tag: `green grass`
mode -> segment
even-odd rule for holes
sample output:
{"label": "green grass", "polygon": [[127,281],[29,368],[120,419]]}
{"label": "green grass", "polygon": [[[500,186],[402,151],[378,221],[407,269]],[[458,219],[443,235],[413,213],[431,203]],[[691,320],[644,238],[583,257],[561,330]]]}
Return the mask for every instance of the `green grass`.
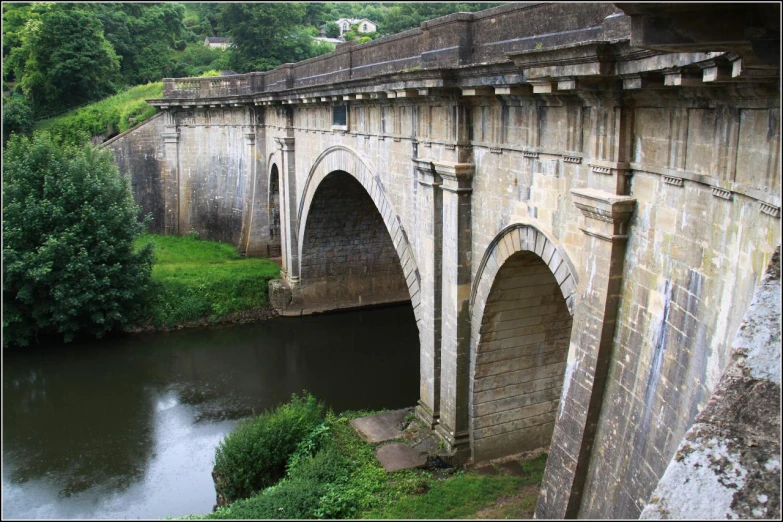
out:
{"label": "green grass", "polygon": [[123,132],[155,115],[159,111],[145,102],[146,99],[163,97],[163,86],[161,81],[132,87],[120,93],[102,100],[66,113],[60,116],[40,121],[35,124],[34,130],[45,131],[60,135],[66,141],[77,143],[83,139],[83,132],[89,137],[103,134],[108,135],[117,132]]}
{"label": "green grass", "polygon": [[154,244],[156,260],[152,272],[152,289],[149,298],[148,323],[156,327],[173,327],[180,324],[206,319],[210,322],[216,322],[236,313],[261,310],[267,306],[267,282],[279,276],[279,266],[268,259],[254,258],[242,258],[232,245],[199,239],[191,236],[178,237],[147,234],[139,238],[136,243],[138,249],[150,242]]}
{"label": "green grass", "polygon": [[[405,470],[387,474],[375,457],[375,446],[364,442],[349,424],[350,419],[375,413],[358,411],[327,415],[326,421],[301,442],[288,466],[286,476],[278,483],[249,498],[237,501],[210,514],[189,516],[184,519],[339,519],[352,518],[375,519],[430,519],[475,518],[481,509],[487,509],[496,516],[517,518],[522,511],[530,513],[535,503],[535,491],[523,492],[524,487],[540,484],[546,461],[545,453],[522,464],[523,476],[486,476],[471,472],[457,472],[441,478],[426,470]],[[497,506],[498,499],[506,499]]]}
{"label": "green grass", "polygon": [[537,457],[521,464],[526,474],[520,477],[499,475],[485,476],[474,473],[462,473],[446,480],[431,481],[429,491],[425,494],[399,497],[363,514],[362,518],[377,519],[442,519],[475,518],[477,511],[494,503],[498,498],[512,496],[518,493],[524,487],[541,483],[546,462],[546,454],[542,454]]}

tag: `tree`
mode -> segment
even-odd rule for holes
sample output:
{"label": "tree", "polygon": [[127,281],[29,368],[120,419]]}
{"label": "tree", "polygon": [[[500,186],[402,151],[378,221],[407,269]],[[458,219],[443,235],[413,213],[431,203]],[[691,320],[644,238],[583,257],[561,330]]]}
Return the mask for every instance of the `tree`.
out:
{"label": "tree", "polygon": [[131,324],[140,316],[153,260],[150,247],[134,252],[134,239],[144,230],[144,223],[138,220],[139,208],[134,203],[128,180],[121,176],[110,152],[89,146],[60,145],[48,133],[37,133],[31,138],[12,135],[3,158],[3,345],[27,346],[40,333],[62,336],[67,343],[78,334],[87,334],[99,337],[113,329]]}
{"label": "tree", "polygon": [[331,21],[326,23],[324,35],[327,37],[332,38],[336,38],[340,36],[340,31],[339,27],[336,22]]}
{"label": "tree", "polygon": [[4,100],[2,109],[3,117],[3,147],[12,133],[25,134],[30,134],[33,128],[34,120],[32,111],[24,98],[15,96]]}
{"label": "tree", "polygon": [[313,39],[302,25],[307,9],[305,4],[297,3],[281,3],[269,2],[252,4],[242,3],[229,3],[221,4],[222,9],[220,22],[228,31],[233,40],[233,47],[229,50],[231,67],[236,72],[261,71],[268,70],[284,63],[295,62],[315,56],[323,47],[314,45]]}
{"label": "tree", "polygon": [[94,14],[80,9],[78,4],[43,4],[46,10],[37,18],[29,19],[19,37],[22,45],[11,50],[9,60],[18,85],[31,102],[35,114],[58,108],[67,108],[115,93],[119,70],[119,59],[112,46],[104,37],[102,24]]}
{"label": "tree", "polygon": [[103,24],[106,36],[122,59],[121,70],[124,84],[133,85],[155,81],[170,75],[176,61],[175,49],[183,47],[181,39],[185,34],[183,5],[171,3],[134,3],[106,4],[95,2],[84,7],[93,11]]}

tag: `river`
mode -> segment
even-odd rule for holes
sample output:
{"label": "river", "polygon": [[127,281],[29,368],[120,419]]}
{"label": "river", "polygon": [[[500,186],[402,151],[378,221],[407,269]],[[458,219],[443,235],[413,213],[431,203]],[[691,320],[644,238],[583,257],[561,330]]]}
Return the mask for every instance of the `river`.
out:
{"label": "river", "polygon": [[298,318],[280,318],[248,325],[203,328],[162,333],[118,336],[102,340],[3,352],[3,518],[73,518],[124,519],[176,517],[210,512],[216,499],[210,474],[216,446],[240,418],[271,408],[306,389],[335,410],[397,408],[415,405],[419,392],[419,342],[412,309],[409,305]]}

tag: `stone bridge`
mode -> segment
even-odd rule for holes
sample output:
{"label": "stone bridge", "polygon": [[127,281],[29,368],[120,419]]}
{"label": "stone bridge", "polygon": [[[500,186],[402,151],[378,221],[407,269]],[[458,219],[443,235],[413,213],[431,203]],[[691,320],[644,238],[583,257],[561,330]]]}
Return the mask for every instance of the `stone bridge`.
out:
{"label": "stone bridge", "polygon": [[[331,54],[263,72],[215,78],[165,79],[164,98],[150,101],[162,114],[108,143],[123,171],[131,173],[137,201],[153,216],[156,230],[170,235],[198,231],[203,237],[230,242],[249,255],[280,256],[284,277],[269,293],[282,314],[292,315],[405,301],[413,305],[421,344],[419,417],[435,429],[458,459],[485,460],[543,447],[550,451],[537,517],[638,517],[688,429],[710,397],[728,363],[731,344],[781,236],[779,52],[779,5],[667,5],[579,4],[511,4],[478,13],[461,13],[422,23],[419,28],[361,45],[344,44]],[[693,23],[707,16],[714,23]]]}

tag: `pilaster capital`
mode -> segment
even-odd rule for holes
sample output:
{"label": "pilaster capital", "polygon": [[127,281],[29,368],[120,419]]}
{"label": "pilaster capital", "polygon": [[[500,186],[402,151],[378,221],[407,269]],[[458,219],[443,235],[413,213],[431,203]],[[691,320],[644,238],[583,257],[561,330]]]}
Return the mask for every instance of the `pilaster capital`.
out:
{"label": "pilaster capital", "polygon": [[475,165],[471,163],[458,163],[442,161],[433,161],[432,163],[435,173],[441,177],[443,181],[442,189],[454,192],[472,192],[472,181],[475,170]]}
{"label": "pilaster capital", "polygon": [[294,147],[295,139],[291,137],[275,137],[274,140],[277,145],[278,149],[284,152],[294,152]]}
{"label": "pilaster capital", "polygon": [[413,160],[415,171],[416,169],[417,180],[421,185],[430,186],[440,186],[442,183],[442,178],[436,173],[432,161],[428,159],[418,158],[414,158]]}
{"label": "pilaster capital", "polygon": [[585,228],[581,229],[587,234],[608,241],[623,240],[627,239],[627,223],[634,210],[637,199],[627,196],[616,195],[608,192],[587,188],[585,189],[572,189],[571,192],[574,204],[585,216]]}

